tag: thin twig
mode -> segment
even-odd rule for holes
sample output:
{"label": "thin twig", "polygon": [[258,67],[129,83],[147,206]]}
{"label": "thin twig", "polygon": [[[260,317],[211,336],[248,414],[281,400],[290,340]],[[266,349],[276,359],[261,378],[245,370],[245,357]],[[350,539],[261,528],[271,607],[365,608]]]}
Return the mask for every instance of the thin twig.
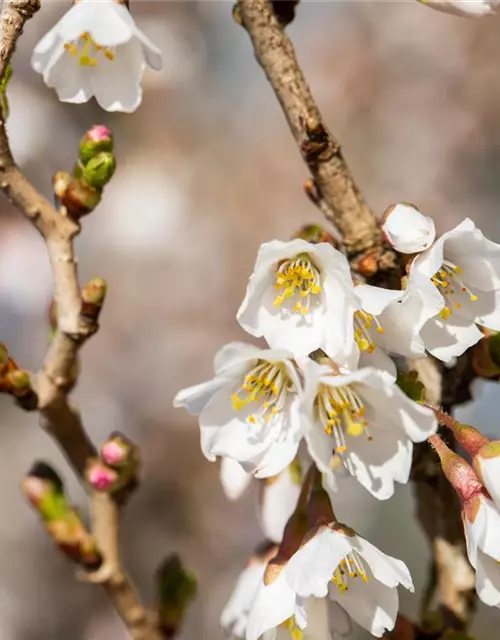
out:
{"label": "thin twig", "polygon": [[[376,262],[375,270],[382,272],[376,283],[386,286],[398,285],[401,277],[393,252],[384,248],[381,230],[378,221],[367,205],[344,159],[339,143],[327,129],[297,61],[292,43],[276,17],[269,0],[238,0],[238,17],[250,36],[258,62],[262,67],[282,108],[296,142],[320,192],[322,200],[321,209],[340,232],[353,270],[364,271],[359,262]],[[474,609],[473,572],[467,560],[459,507],[453,490],[442,474],[428,445],[424,444],[415,446],[413,477],[416,487],[418,517],[429,539],[433,554],[430,588],[446,623],[456,628],[466,628]],[[439,405],[442,393],[455,375],[454,370],[447,371],[445,379],[435,362],[430,358],[416,364],[428,392],[429,401]],[[451,403],[461,402],[460,395],[454,394]],[[462,373],[459,377],[465,386],[466,377]],[[371,265],[366,270],[370,275]]]}
{"label": "thin twig", "polygon": [[[3,116],[0,114],[0,188],[34,225],[44,238],[51,266],[57,312],[57,329],[42,369],[37,375],[33,385],[37,395],[42,427],[53,437],[84,484],[84,473],[87,461],[97,454],[83,426],[78,410],[69,403],[67,396],[77,379],[77,355],[82,345],[97,329],[96,323],[80,316],[82,304],[77,274],[77,263],[72,242],[80,230],[79,223],[68,217],[64,208],[57,210],[35,189],[16,165],[11,153]],[[104,559],[103,564],[97,572],[86,576],[89,581],[100,583],[109,595],[115,607],[127,626],[134,640],[160,640],[162,636],[155,621],[147,613],[132,583],[123,570],[119,555],[119,508],[111,496],[91,491],[93,534]],[[40,8],[40,0],[10,0],[1,17],[0,78],[3,78],[24,25]]]}

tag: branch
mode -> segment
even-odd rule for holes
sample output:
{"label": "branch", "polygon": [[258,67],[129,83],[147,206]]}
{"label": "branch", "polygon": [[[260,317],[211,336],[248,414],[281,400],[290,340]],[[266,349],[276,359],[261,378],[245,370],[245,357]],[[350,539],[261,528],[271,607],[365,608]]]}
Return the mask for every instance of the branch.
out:
{"label": "branch", "polygon": [[252,41],[256,58],[263,69],[278,99],[303,158],[309,169],[329,210],[328,219],[340,230],[348,256],[382,246],[382,233],[376,218],[367,205],[346,163],[339,143],[326,126],[296,58],[294,48],[273,10],[268,0],[238,0],[239,16]]}
{"label": "branch", "polygon": [[[367,205],[345,161],[338,141],[326,127],[296,58],[293,46],[274,12],[270,0],[238,0],[238,20],[246,29],[252,41],[256,58],[263,69],[281,106],[302,155],[314,179],[315,185],[307,184],[306,191],[340,232],[353,269],[369,277],[380,271],[375,283],[400,288],[401,271],[393,251],[384,247],[382,233],[378,221]],[[428,445],[424,443],[415,447],[413,478],[415,482],[418,516],[432,547],[433,561],[429,594],[437,598],[444,623],[459,629],[466,628],[474,609],[474,574],[467,560],[459,507],[453,490],[444,477]],[[463,402],[470,379],[467,367],[448,372],[445,377],[434,360],[430,358],[415,363],[428,394],[428,400],[436,404],[441,403],[441,390],[448,403]],[[458,381],[453,394],[449,393],[452,380]]]}
{"label": "branch", "polygon": [[[82,482],[85,482],[84,471],[88,460],[97,455],[96,451],[85,431],[78,410],[70,404],[67,397],[77,378],[77,354],[82,345],[97,329],[97,321],[81,316],[82,302],[77,275],[77,263],[72,242],[81,229],[79,223],[68,216],[64,206],[57,210],[33,187],[16,165],[11,153],[3,115],[0,115],[0,188],[34,225],[44,238],[52,270],[57,316],[57,329],[42,369],[38,374],[33,386],[37,395],[42,427],[55,439]],[[92,492],[93,534],[105,561],[97,572],[86,576],[89,581],[102,584],[135,640],[158,640],[162,637],[154,620],[150,619],[130,580],[122,569],[119,553],[118,533],[119,529],[118,506],[110,495]],[[40,0],[10,0],[1,18],[0,79],[4,78],[5,73],[24,25],[40,8]]]}

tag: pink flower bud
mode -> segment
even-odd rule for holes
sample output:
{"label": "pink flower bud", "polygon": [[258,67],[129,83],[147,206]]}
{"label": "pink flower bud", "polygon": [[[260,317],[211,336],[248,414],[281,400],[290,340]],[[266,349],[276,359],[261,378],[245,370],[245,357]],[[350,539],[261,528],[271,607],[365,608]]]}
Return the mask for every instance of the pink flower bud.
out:
{"label": "pink flower bud", "polygon": [[444,474],[457,493],[463,505],[472,498],[483,493],[483,487],[472,467],[466,460],[451,450],[442,440],[438,435],[431,435],[429,440],[439,457]]}
{"label": "pink flower bud", "polygon": [[107,126],[103,125],[93,125],[88,131],[86,135],[90,139],[96,142],[100,142],[102,141],[111,139],[112,135],[110,130]]}
{"label": "pink flower bud", "polygon": [[80,142],[79,151],[79,159],[82,165],[84,166],[98,154],[102,152],[112,152],[114,145],[113,138],[110,130],[105,125],[95,125],[85,133]]}
{"label": "pink flower bud", "polygon": [[431,246],[435,238],[435,225],[432,219],[421,214],[417,208],[405,202],[391,205],[385,212],[382,219],[382,229],[386,238],[396,251],[406,254],[411,254],[423,251]]}
{"label": "pink flower bud", "polygon": [[111,491],[117,483],[118,475],[113,469],[111,469],[98,460],[92,460],[88,465],[86,471],[86,477],[87,481],[96,491],[105,492]]}
{"label": "pink flower bud", "polygon": [[124,460],[127,454],[127,452],[121,444],[116,440],[111,440],[104,444],[101,450],[101,454],[103,459],[108,465],[113,466],[119,466]]}

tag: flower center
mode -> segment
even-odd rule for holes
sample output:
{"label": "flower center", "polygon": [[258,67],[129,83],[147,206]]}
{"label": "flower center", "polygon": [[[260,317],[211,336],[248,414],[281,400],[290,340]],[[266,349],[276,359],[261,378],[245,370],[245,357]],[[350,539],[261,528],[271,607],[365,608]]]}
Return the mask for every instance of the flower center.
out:
{"label": "flower center", "polygon": [[374,342],[371,332],[375,325],[376,332],[380,334],[384,333],[384,330],[377,318],[365,311],[360,309],[354,313],[354,326],[355,324],[354,336],[360,350],[361,351],[366,351],[371,354],[376,347],[376,342]]}
{"label": "flower center", "polygon": [[362,560],[357,551],[353,550],[340,563],[335,570],[331,580],[337,587],[340,593],[344,593],[348,588],[348,578],[361,578],[365,582],[369,581],[369,577],[363,566]]}
{"label": "flower center", "polygon": [[461,278],[462,270],[456,265],[450,261],[444,260],[440,270],[435,273],[431,279],[432,283],[436,286],[445,299],[446,305],[440,312],[441,318],[445,320],[451,316],[454,309],[458,310],[461,306],[460,302],[455,298],[459,292],[468,294],[471,301],[476,301],[479,297],[472,293],[464,283]]}
{"label": "flower center", "polygon": [[364,418],[365,409],[362,400],[353,388],[349,386],[332,387],[325,385],[321,385],[316,399],[318,415],[326,434],[332,435],[335,443],[335,452],[341,454],[347,450],[345,437],[346,433],[351,436],[357,437],[365,433],[371,441],[371,437],[368,433],[368,423]]}
{"label": "flower center", "polygon": [[279,307],[287,300],[294,303],[292,309],[296,312],[304,315],[308,313],[313,296],[317,296],[322,291],[319,270],[315,267],[307,254],[299,254],[296,258],[289,260],[285,260],[279,267],[276,273],[276,279],[275,288],[280,292],[274,301],[274,306]]}
{"label": "flower center", "polygon": [[234,410],[238,411],[252,403],[256,403],[260,406],[246,418],[248,422],[253,424],[262,422],[269,423],[271,419],[281,412],[285,404],[288,392],[292,389],[293,384],[286,370],[285,363],[272,363],[260,360],[245,376],[242,385],[236,393],[231,396]]}
{"label": "flower center", "polygon": [[113,62],[115,55],[112,48],[102,46],[96,43],[88,32],[83,32],[77,42],[66,42],[64,45],[65,50],[75,57],[79,56],[79,64],[83,66],[88,66],[93,67],[97,65],[100,52],[104,56],[109,60]]}

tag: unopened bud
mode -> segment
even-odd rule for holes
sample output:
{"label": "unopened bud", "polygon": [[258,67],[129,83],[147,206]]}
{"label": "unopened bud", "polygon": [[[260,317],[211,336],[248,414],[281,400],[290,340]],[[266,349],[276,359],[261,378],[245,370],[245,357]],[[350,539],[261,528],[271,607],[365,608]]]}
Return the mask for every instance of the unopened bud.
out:
{"label": "unopened bud", "polygon": [[89,281],[82,290],[82,315],[95,320],[97,319],[103,305],[107,289],[107,285],[104,279],[97,277]]}
{"label": "unopened bud", "polygon": [[412,205],[404,202],[392,205],[384,212],[382,219],[382,229],[388,242],[393,246],[396,251],[406,254],[410,254],[423,251],[431,246],[435,238],[435,227],[433,219],[422,215],[418,209]]}
{"label": "unopened bud", "polygon": [[332,235],[327,232],[325,228],[320,225],[313,224],[309,224],[301,227],[292,237],[292,239],[299,238],[311,243],[316,244],[326,242],[337,248],[338,244]]}
{"label": "unopened bud", "polygon": [[451,450],[442,440],[438,435],[431,435],[429,440],[439,457],[444,474],[457,493],[463,505],[472,498],[482,493],[483,489],[482,485],[472,467],[466,460]]}
{"label": "unopened bud", "polygon": [[98,459],[93,459],[87,463],[85,475],[87,481],[91,487],[100,492],[112,492],[117,486],[119,482],[119,474],[114,470],[108,467]]}
{"label": "unopened bud", "polygon": [[161,631],[166,638],[172,638],[178,633],[188,606],[196,596],[197,588],[197,580],[195,575],[184,567],[178,555],[172,554],[163,561],[156,572],[156,577],[158,604],[158,611]]}
{"label": "unopened bud", "polygon": [[115,434],[101,447],[101,455],[104,462],[111,467],[119,469],[124,469],[134,467],[133,471],[135,472],[137,468],[139,456],[137,446],[127,438],[120,434]]}
{"label": "unopened bud", "polygon": [[105,125],[94,125],[85,133],[80,142],[79,149],[79,157],[80,161],[84,166],[94,157],[101,152],[112,152],[114,144],[111,132]]}
{"label": "unopened bud", "polygon": [[61,199],[62,204],[65,206],[70,216],[77,219],[93,211],[99,203],[101,199],[101,194],[100,190],[94,188],[90,185],[80,181],[72,180]]}
{"label": "unopened bud", "polygon": [[111,179],[116,169],[116,161],[114,155],[109,152],[101,152],[89,160],[82,170],[81,179],[95,189],[101,190]]}
{"label": "unopened bud", "polygon": [[66,172],[60,171],[53,175],[53,189],[55,196],[61,200],[64,196],[68,187],[72,181],[71,176]]}

